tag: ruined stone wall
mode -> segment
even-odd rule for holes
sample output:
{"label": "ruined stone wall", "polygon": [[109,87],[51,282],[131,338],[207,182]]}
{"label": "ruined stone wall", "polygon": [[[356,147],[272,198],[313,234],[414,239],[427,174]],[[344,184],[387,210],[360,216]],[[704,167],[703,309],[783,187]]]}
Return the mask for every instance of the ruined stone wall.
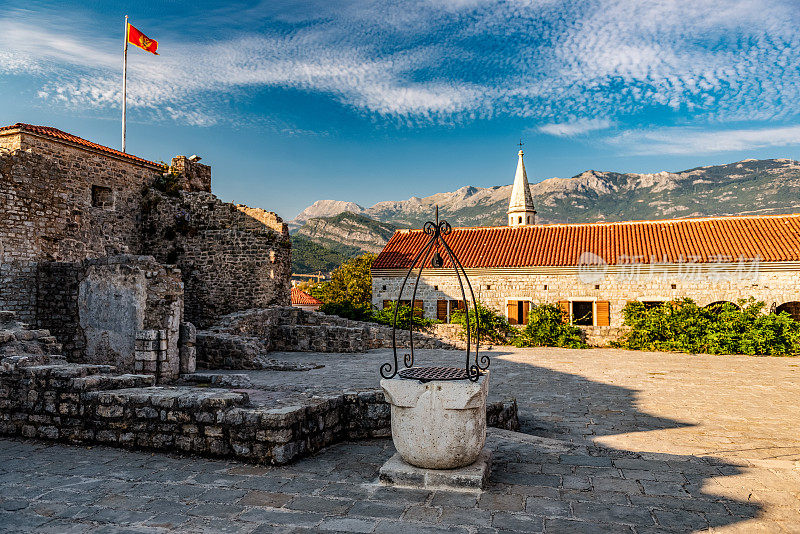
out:
{"label": "ruined stone wall", "polygon": [[37,267],[40,262],[73,262],[106,255],[138,251],[140,244],[139,234],[135,222],[139,216],[142,188],[151,182],[159,168],[82,149],[28,133],[0,136],[0,205],[3,215],[0,219],[0,308],[17,312],[23,319],[33,322],[35,318]]}
{"label": "ruined stone wall", "polygon": [[[77,362],[114,365],[124,372],[142,371],[158,375],[161,380],[175,378],[179,375],[180,357],[180,329],[183,313],[183,287],[179,270],[165,267],[148,256],[119,255],[74,262],[43,263],[38,273],[37,310],[40,326],[47,328],[63,342],[65,355]],[[152,367],[136,366],[137,346],[136,337],[143,331],[151,332],[159,342],[164,342],[164,349],[158,351]]]}
{"label": "ruined stone wall", "polygon": [[[390,436],[390,408],[381,390],[347,391],[341,394],[313,397],[301,403],[284,406],[255,406],[250,403],[247,393],[215,388],[182,386],[153,387],[153,376],[115,373],[113,367],[100,365],[53,363],[44,358],[15,359],[8,357],[0,360],[0,435],[19,436],[84,444],[98,443],[126,448],[183,452],[203,456],[226,457],[262,464],[285,464],[343,440]],[[516,401],[487,404],[487,424],[511,430],[519,429]]]}
{"label": "ruined stone wall", "polygon": [[185,287],[185,318],[199,327],[207,327],[225,314],[251,308],[290,304],[291,245],[286,224],[273,213],[222,202],[210,193],[182,193],[172,196],[150,189],[143,199],[142,233],[144,240],[144,249],[160,262],[177,265],[182,270]]}
{"label": "ruined stone wall", "polygon": [[[197,366],[206,369],[261,369],[266,354],[272,351],[304,351],[334,353],[351,353],[392,346],[392,327],[373,323],[355,321],[318,312],[305,311],[295,307],[272,306],[264,309],[256,309],[239,312],[224,317],[210,329],[197,332]],[[438,330],[434,329],[414,332],[414,347],[420,349],[451,349],[463,347],[463,343],[456,333],[457,328],[447,328],[442,331],[451,333],[452,337],[437,336]],[[409,334],[406,329],[396,332],[398,347],[409,347]]]}

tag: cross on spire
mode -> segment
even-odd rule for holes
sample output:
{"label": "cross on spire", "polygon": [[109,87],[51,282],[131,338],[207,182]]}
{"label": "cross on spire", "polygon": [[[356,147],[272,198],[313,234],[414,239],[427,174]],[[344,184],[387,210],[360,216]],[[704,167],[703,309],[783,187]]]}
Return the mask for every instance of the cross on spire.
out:
{"label": "cross on spire", "polygon": [[518,145],[520,148],[521,151],[522,147],[524,144],[521,138],[520,139],[520,140],[518,144]]}

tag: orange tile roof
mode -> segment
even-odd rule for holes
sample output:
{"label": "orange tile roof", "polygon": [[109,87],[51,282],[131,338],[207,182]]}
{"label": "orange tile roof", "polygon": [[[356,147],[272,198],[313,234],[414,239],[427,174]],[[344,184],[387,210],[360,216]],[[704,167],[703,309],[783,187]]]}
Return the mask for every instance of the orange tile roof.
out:
{"label": "orange tile roof", "polygon": [[[592,252],[610,264],[641,263],[723,262],[757,258],[762,262],[800,261],[800,214],[788,215],[716,217],[657,221],[640,221],[605,223],[537,225],[524,227],[490,227],[456,228],[445,239],[465,268],[490,268],[579,265],[582,252]],[[430,237],[420,230],[404,231],[396,231],[373,264],[373,269],[406,269]],[[440,249],[446,267],[450,265],[446,252]]]}
{"label": "orange tile roof", "polygon": [[33,125],[22,123],[18,123],[8,126],[0,127],[0,132],[8,130],[19,130],[36,134],[43,136],[68,142],[117,156],[135,162],[153,166],[161,166],[161,165],[148,160],[95,143],[51,127]]}
{"label": "orange tile roof", "polygon": [[297,288],[293,287],[291,289],[291,301],[292,305],[320,305],[324,303],[307,293]]}

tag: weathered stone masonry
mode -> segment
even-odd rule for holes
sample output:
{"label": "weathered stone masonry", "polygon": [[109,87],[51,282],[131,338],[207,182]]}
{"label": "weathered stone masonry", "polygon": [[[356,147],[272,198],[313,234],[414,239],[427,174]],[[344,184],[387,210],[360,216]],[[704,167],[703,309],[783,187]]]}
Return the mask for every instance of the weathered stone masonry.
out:
{"label": "weathered stone masonry", "polygon": [[163,263],[174,264],[182,270],[185,287],[185,318],[200,327],[207,327],[223,315],[240,310],[264,307],[272,304],[290,305],[290,261],[291,247],[287,226],[273,213],[222,202],[209,192],[189,193],[181,192],[175,197],[150,188],[143,197],[142,233],[146,250]]}
{"label": "weathered stone masonry", "polygon": [[[231,457],[254,463],[283,464],[342,440],[389,436],[390,430],[390,408],[380,390],[346,391],[340,394],[309,397],[302,401],[276,406],[253,405],[246,391],[215,388],[183,386],[156,387],[152,375],[115,373],[114,366],[70,363],[46,354],[58,348],[47,331],[30,331],[5,313],[0,319],[0,434],[82,443],[98,443],[122,447],[183,452],[206,456]],[[493,403],[487,407],[487,421],[490,425],[512,430],[518,429],[517,408],[515,401]],[[18,355],[21,342],[30,354]],[[5,356],[9,351],[17,355]]]}
{"label": "weathered stone masonry", "polygon": [[[276,214],[222,202],[210,193],[211,168],[183,155],[173,159],[169,178],[178,182],[174,197],[151,188],[165,170],[163,166],[103,147],[50,128],[17,125],[0,129],[0,201],[3,215],[0,219],[0,308],[16,312],[21,319],[52,331],[64,345],[65,354],[73,360],[96,362],[96,348],[121,347],[114,339],[122,332],[108,322],[103,327],[102,313],[87,313],[104,297],[98,292],[109,291],[133,306],[118,308],[123,317],[137,316],[128,323],[142,323],[139,329],[163,331],[171,357],[166,366],[157,365],[169,377],[177,367],[178,328],[166,315],[186,320],[208,325],[221,315],[256,306],[289,303],[290,243],[286,226]],[[135,357],[132,351],[137,331],[127,328],[126,355],[111,358],[120,368],[133,370]],[[168,296],[163,304],[172,314],[161,314],[163,324],[143,326],[161,305],[149,305],[164,296]],[[162,264],[173,264],[179,268],[146,265],[149,260],[139,255],[152,255]],[[117,257],[102,268],[84,260]],[[128,288],[118,292],[119,283]],[[149,366],[143,359],[139,367]]]}

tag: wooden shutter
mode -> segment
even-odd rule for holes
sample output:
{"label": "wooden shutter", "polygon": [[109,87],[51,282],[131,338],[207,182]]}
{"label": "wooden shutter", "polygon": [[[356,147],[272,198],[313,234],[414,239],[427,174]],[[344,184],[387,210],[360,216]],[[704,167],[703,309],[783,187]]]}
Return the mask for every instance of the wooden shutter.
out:
{"label": "wooden shutter", "polygon": [[528,325],[530,306],[530,302],[528,301],[524,301],[523,304],[523,313],[522,320],[520,324],[523,324]]}
{"label": "wooden shutter", "polygon": [[437,300],[437,319],[441,321],[447,321],[447,300]]}
{"label": "wooden shutter", "polygon": [[565,300],[559,300],[558,303],[558,307],[561,309],[563,322],[567,323],[571,323],[569,316],[569,301]]}
{"label": "wooden shutter", "polygon": [[517,301],[509,301],[507,305],[507,313],[509,324],[514,325],[519,324],[518,318],[518,314]]}
{"label": "wooden shutter", "polygon": [[414,308],[415,308],[414,312],[415,316],[420,317],[424,317],[424,304],[422,300],[415,300],[414,303]]}
{"label": "wooden shutter", "polygon": [[610,326],[610,305],[609,301],[596,301],[596,326]]}

